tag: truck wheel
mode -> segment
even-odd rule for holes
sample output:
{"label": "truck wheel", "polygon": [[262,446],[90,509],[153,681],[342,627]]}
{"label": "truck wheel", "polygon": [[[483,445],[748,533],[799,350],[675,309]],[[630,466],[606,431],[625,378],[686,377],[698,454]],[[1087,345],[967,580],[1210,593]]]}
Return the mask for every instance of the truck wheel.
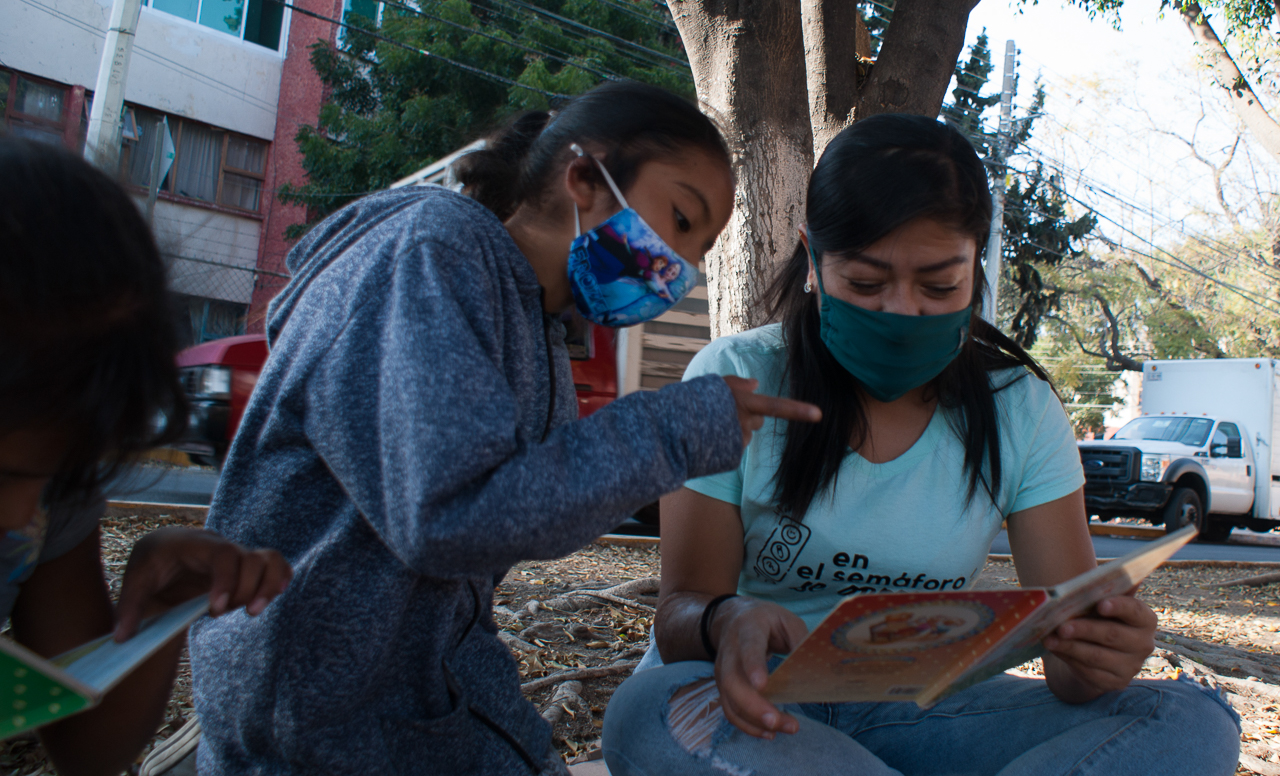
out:
{"label": "truck wheel", "polygon": [[1195,525],[1200,529],[1204,523],[1204,511],[1199,496],[1192,488],[1179,487],[1174,490],[1168,503],[1165,508],[1163,522],[1166,533],[1172,533],[1188,525]]}

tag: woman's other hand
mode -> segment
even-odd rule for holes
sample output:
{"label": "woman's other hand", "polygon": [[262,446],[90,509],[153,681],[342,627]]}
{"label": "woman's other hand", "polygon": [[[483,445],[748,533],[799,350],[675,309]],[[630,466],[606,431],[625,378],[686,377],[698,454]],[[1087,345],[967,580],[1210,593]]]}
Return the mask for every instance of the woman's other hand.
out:
{"label": "woman's other hand", "polygon": [[133,547],[123,578],[115,639],[120,642],[134,635],[142,618],[157,610],[178,604],[206,592],[210,597],[210,614],[215,617],[242,606],[254,617],[286,588],[292,576],[292,569],[279,553],[273,550],[248,550],[209,531],[171,527],[157,530],[141,538]]}
{"label": "woman's other hand", "polygon": [[1126,688],[1155,647],[1154,636],[1158,616],[1131,592],[1127,594],[1103,600],[1096,607],[1095,614],[1070,620],[1060,626],[1044,640],[1045,647],[1069,668],[1077,681],[1085,686],[1085,698]]}
{"label": "woman's other hand", "polygon": [[[1126,687],[1154,648],[1155,613],[1133,596],[1134,591],[1099,602],[1093,614],[1064,623],[1043,642],[1049,651],[1044,660],[1045,676],[1049,687],[1059,699],[1071,703],[1084,703],[1105,693]],[[1008,535],[1019,580],[1023,587],[1051,587],[1097,567],[1081,488],[1062,498],[1009,515]]]}
{"label": "woman's other hand", "polygon": [[793,734],[798,731],[798,722],[790,715],[782,712],[761,694],[768,677],[768,656],[774,653],[789,653],[803,641],[808,632],[803,620],[780,605],[745,597],[737,597],[724,602],[715,613],[709,629],[712,641],[716,646],[715,675],[725,716],[735,726],[753,736],[772,739],[777,732]]}
{"label": "woman's other hand", "polygon": [[734,376],[724,376],[724,380],[733,393],[742,430],[744,447],[749,444],[753,432],[761,428],[766,417],[774,417],[789,421],[818,422],[821,418],[821,410],[815,405],[790,399],[757,394],[758,379],[746,379]]}

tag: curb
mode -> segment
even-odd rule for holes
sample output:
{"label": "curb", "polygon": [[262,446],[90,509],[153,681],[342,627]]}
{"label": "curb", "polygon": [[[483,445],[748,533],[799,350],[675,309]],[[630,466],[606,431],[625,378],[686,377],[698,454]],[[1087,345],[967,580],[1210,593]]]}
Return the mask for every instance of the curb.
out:
{"label": "curb", "polygon": [[[107,501],[106,517],[141,516],[153,517],[162,516],[172,516],[194,523],[203,523],[208,513],[208,506],[118,501]],[[1164,566],[1175,567],[1239,568],[1280,568],[1280,561],[1172,560],[1165,561]],[[604,545],[637,548],[651,548],[659,546],[660,539],[655,537],[615,534],[607,534],[597,538],[594,543]],[[1136,536],[1154,538],[1165,535],[1163,529],[1096,525],[1090,523],[1090,533],[1098,535]],[[1011,561],[1013,556],[1006,554],[988,554],[988,561]]]}
{"label": "curb", "polygon": [[105,517],[124,517],[137,516],[150,517],[169,516],[176,517],[187,522],[203,524],[206,520],[209,508],[202,505],[172,504],[122,501],[108,500]]}
{"label": "curb", "polygon": [[[1195,560],[1171,559],[1164,562],[1160,567],[1191,568],[1199,567],[1208,568],[1280,568],[1280,562],[1270,561],[1238,561],[1216,560]],[[1012,556],[1008,554],[988,554],[988,561],[1005,561],[1012,562]],[[1113,560],[1115,558],[1106,558],[1098,557],[1099,561]]]}

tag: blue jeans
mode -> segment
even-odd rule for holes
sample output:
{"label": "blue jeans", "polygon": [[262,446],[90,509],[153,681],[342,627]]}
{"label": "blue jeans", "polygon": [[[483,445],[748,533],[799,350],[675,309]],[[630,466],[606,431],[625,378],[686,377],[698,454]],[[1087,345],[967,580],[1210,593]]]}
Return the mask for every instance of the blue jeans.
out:
{"label": "blue jeans", "polygon": [[714,674],[712,663],[691,660],[633,674],[612,696],[603,724],[603,754],[612,776],[788,776],[804,774],[874,776],[992,774],[1003,776],[1047,776],[1051,774],[1090,774],[1224,776],[1235,773],[1239,743],[1238,716],[1218,694],[1187,679],[1134,681],[1130,687],[1075,706],[1056,699],[1043,680],[998,675],[923,710],[912,703],[787,704],[782,708],[800,721],[798,734],[780,734],[772,741],[754,738],[736,729],[720,714],[708,744],[689,750],[673,736],[669,726],[670,698],[679,689]]}

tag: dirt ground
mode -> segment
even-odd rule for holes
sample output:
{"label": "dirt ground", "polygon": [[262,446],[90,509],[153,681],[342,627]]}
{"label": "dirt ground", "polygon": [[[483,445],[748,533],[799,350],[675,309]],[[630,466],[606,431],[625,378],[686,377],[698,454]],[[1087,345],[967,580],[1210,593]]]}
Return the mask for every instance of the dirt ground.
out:
{"label": "dirt ground", "polygon": [[[495,619],[519,664],[527,696],[554,724],[555,743],[568,762],[598,757],[599,732],[607,700],[645,650],[652,621],[660,556],[654,546],[626,547],[597,543],[561,560],[518,564],[507,576],[495,595]],[[1149,578],[1140,595],[1160,616],[1159,646],[1140,674],[1143,678],[1168,677],[1183,673],[1220,688],[1243,717],[1242,760],[1237,773],[1280,776],[1280,584],[1222,587],[1226,581],[1277,570],[1273,568],[1192,565],[1161,568]],[[178,516],[112,517],[103,522],[103,554],[114,590],[133,539],[164,524],[192,524]],[[5,743],[0,751],[0,776],[55,775],[36,741],[27,739]],[[191,716],[190,673],[185,658],[157,742],[176,731]],[[977,584],[985,588],[1017,585],[1011,563],[1006,560],[991,560]],[[1017,670],[1034,676],[1040,669],[1035,661]]]}

